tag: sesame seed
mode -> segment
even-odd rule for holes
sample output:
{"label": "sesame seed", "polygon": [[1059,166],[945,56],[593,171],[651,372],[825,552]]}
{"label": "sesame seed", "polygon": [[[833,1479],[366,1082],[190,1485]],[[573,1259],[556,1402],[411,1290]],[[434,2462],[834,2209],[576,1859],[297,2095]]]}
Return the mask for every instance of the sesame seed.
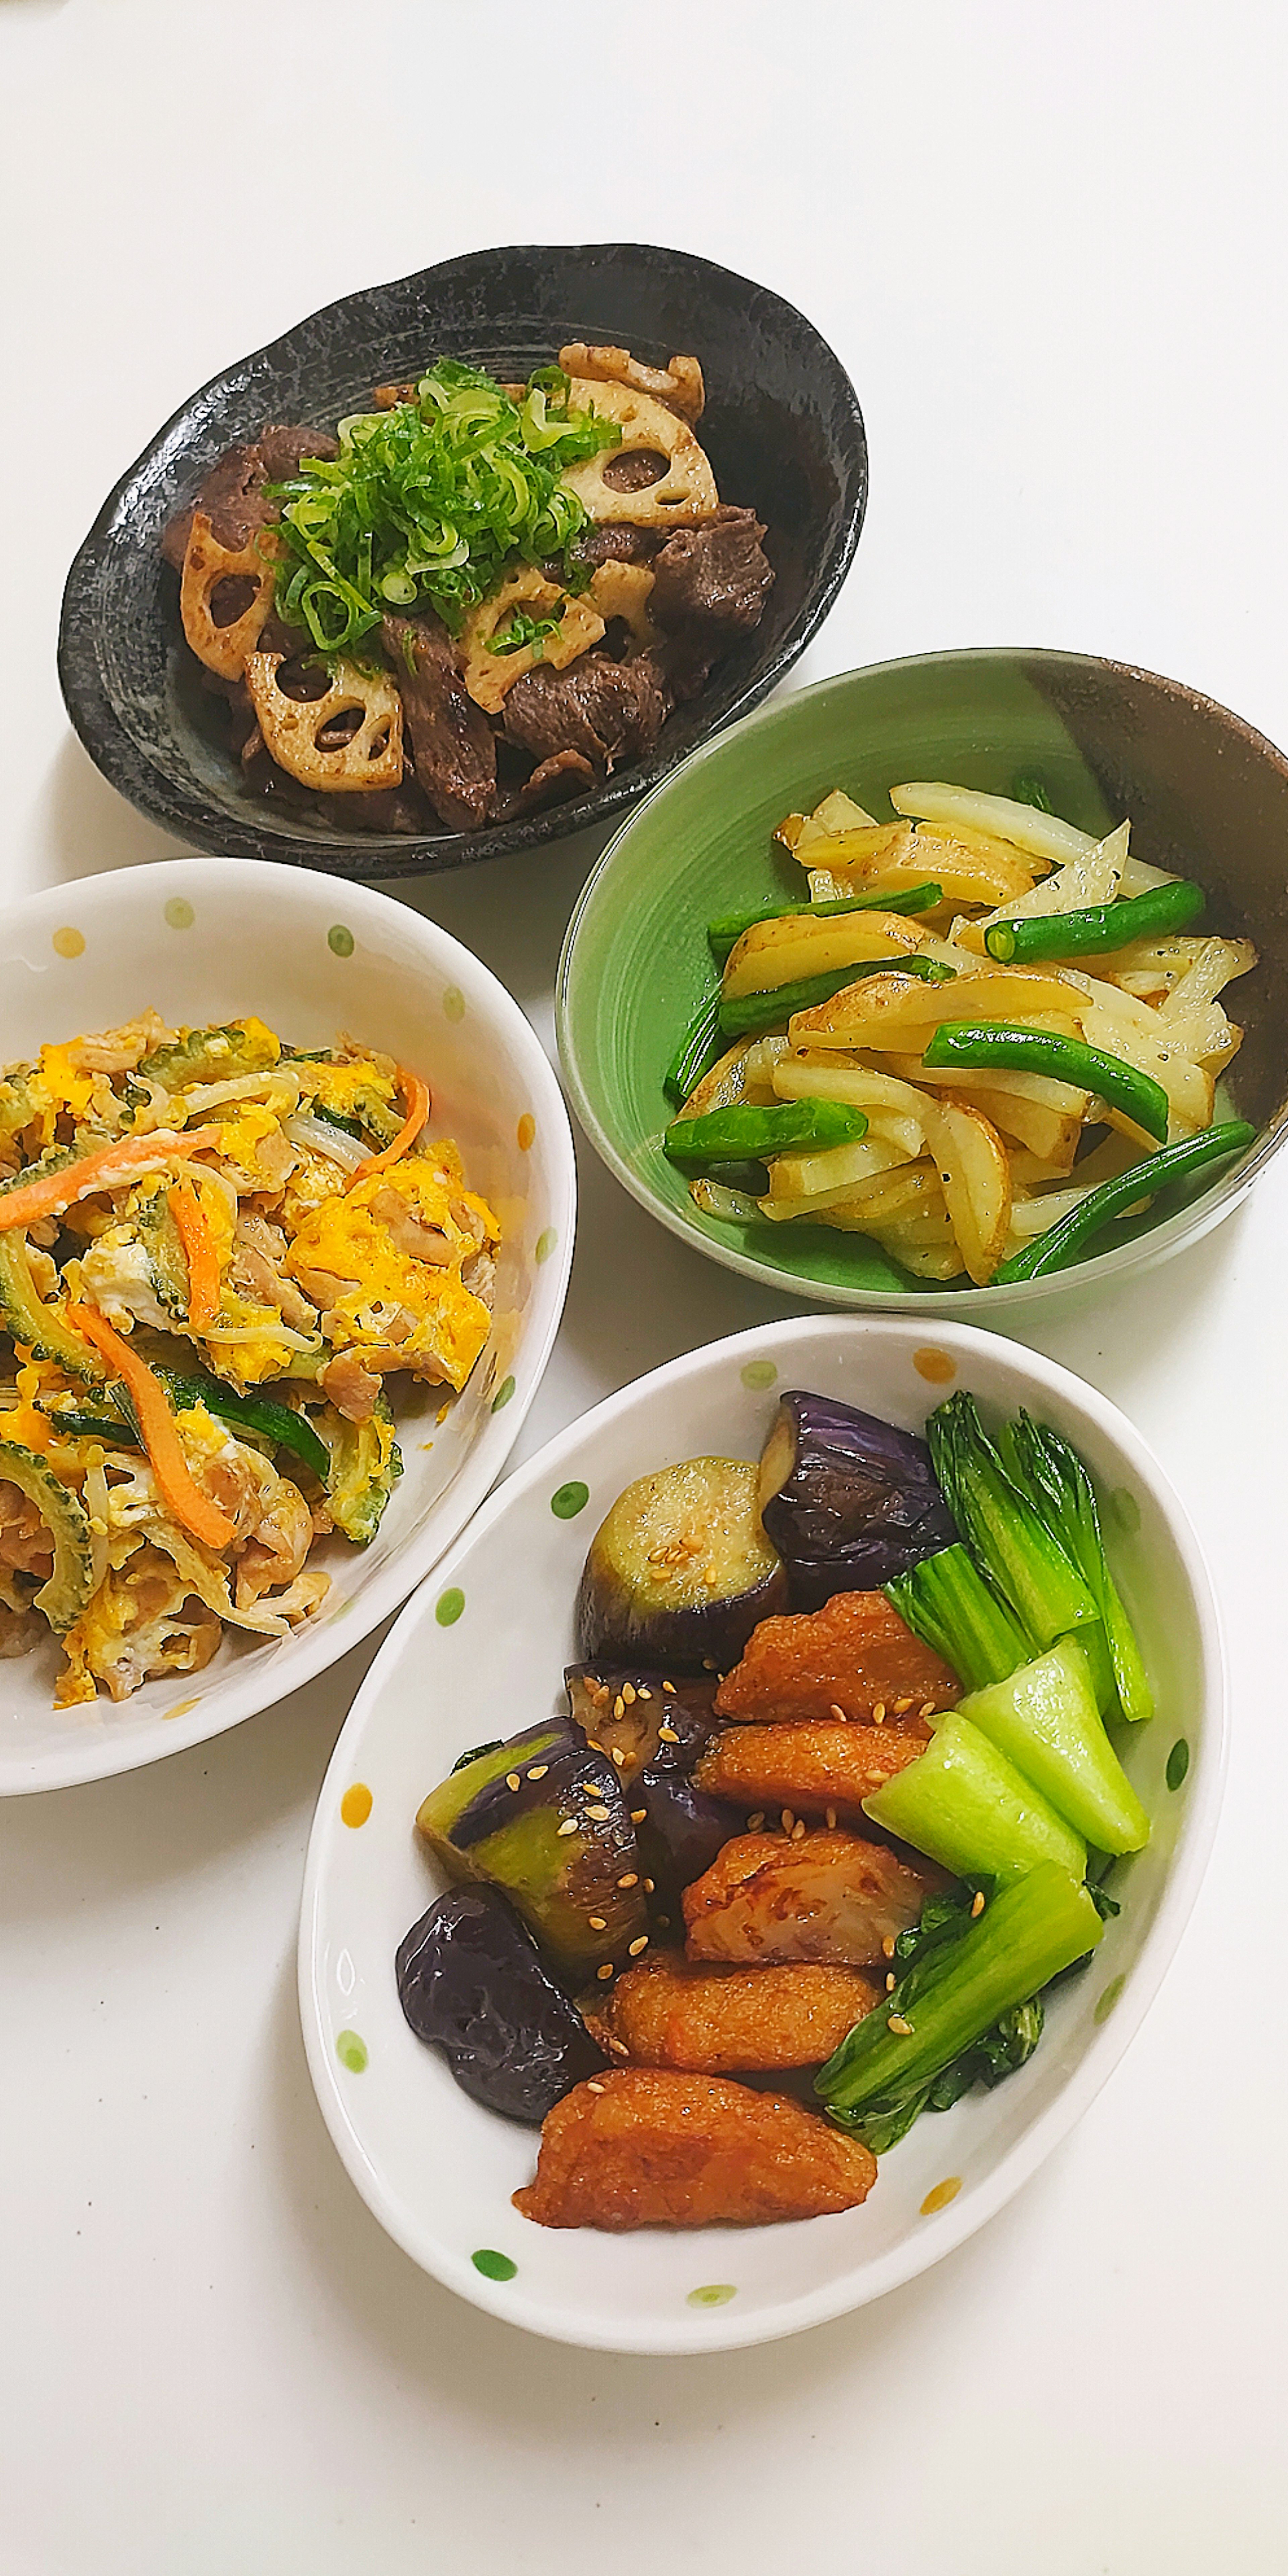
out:
{"label": "sesame seed", "polygon": [[888,1971],[886,1978],[886,1989],[887,1993],[892,1992],[895,1988],[897,1981],[896,1974],[892,1971]]}
{"label": "sesame seed", "polygon": [[830,1709],[831,1716],[839,1722],[847,1722],[845,1709],[837,1703],[833,1702]]}
{"label": "sesame seed", "polygon": [[650,1702],[653,1695],[649,1689],[641,1685],[636,1692],[637,1699],[644,1702]]}
{"label": "sesame seed", "polygon": [[805,1836],[806,1829],[804,1819],[798,1819],[792,1829],[791,1839],[798,1841]]}
{"label": "sesame seed", "polygon": [[904,1696],[894,1701],[893,1706],[895,1714],[904,1714],[913,1707],[913,1698],[909,1696]]}
{"label": "sesame seed", "polygon": [[983,1889],[977,1891],[973,1899],[970,1911],[973,1919],[977,1919],[984,1910],[986,1901]]}
{"label": "sesame seed", "polygon": [[546,1776],[549,1766],[545,1763],[531,1767],[526,1775],[529,1781],[536,1781]]}
{"label": "sesame seed", "polygon": [[887,1959],[891,1959],[895,1954],[895,1936],[888,1934],[882,1940],[882,1952]]}
{"label": "sesame seed", "polygon": [[887,2025],[891,2032],[899,2036],[913,2036],[912,2025],[900,2014],[890,2014]]}
{"label": "sesame seed", "polygon": [[657,1923],[659,1928],[664,1929],[670,1928],[670,1922],[671,1918],[667,1915],[659,1914],[657,1917]]}
{"label": "sesame seed", "polygon": [[586,1819],[596,1821],[608,1821],[610,1812],[607,1806],[599,1803],[586,1806],[584,1813]]}
{"label": "sesame seed", "polygon": [[837,1809],[833,1806],[828,1806],[825,1811],[825,1819],[828,1829],[835,1829],[837,1822]]}
{"label": "sesame seed", "polygon": [[746,1822],[748,1831],[753,1832],[758,1831],[764,1826],[765,1816],[763,1811],[756,1811],[748,1815]]}
{"label": "sesame seed", "polygon": [[919,1713],[924,1720],[933,1714],[935,1709],[934,1699],[928,1699],[922,1703]]}
{"label": "sesame seed", "polygon": [[628,1872],[619,1877],[616,1883],[619,1889],[628,1889],[638,1884],[638,1873]]}
{"label": "sesame seed", "polygon": [[625,1709],[625,1702],[623,1694],[618,1694],[614,1702],[613,1715],[619,1720],[623,1717]]}
{"label": "sesame seed", "polygon": [[[604,1749],[599,1740],[587,1736],[587,1742],[589,1749],[596,1753],[602,1754]],[[588,1794],[588,1783],[577,1783],[583,1795]]]}
{"label": "sesame seed", "polygon": [[795,1821],[793,1811],[785,1807],[781,1812],[781,1821],[782,1829],[785,1834],[791,1834]]}
{"label": "sesame seed", "polygon": [[601,1916],[588,1916],[587,1921],[589,1927],[597,1931],[602,1931],[608,1929],[606,1919]]}
{"label": "sesame seed", "polygon": [[629,2049],[626,2043],[615,2037],[609,2037],[608,2045],[613,2054],[622,2057],[629,2057]]}
{"label": "sesame seed", "polygon": [[605,1962],[597,1969],[596,1974],[598,1981],[605,1982],[611,1979],[614,1973],[613,1965],[609,1962]]}
{"label": "sesame seed", "polygon": [[520,1775],[516,1772],[507,1773],[506,1785],[513,1792],[517,1792],[521,1784]]}
{"label": "sesame seed", "polygon": [[635,1957],[639,1956],[649,1945],[649,1936],[645,1935],[640,1937],[628,1945],[628,1955]]}
{"label": "sesame seed", "polygon": [[647,1821],[647,1809],[631,1810],[631,1821],[635,1824],[639,1824]]}
{"label": "sesame seed", "polygon": [[650,1877],[645,1877],[642,1882],[645,1892],[649,1894],[653,1893],[655,1889],[655,1881]]}
{"label": "sesame seed", "polygon": [[611,1757],[615,1765],[619,1767],[625,1766],[626,1755],[623,1749],[614,1745],[611,1749]]}
{"label": "sesame seed", "polygon": [[659,1729],[659,1736],[661,1741],[671,1743],[678,1743],[680,1739],[676,1730],[664,1722]]}
{"label": "sesame seed", "polygon": [[623,1685],[621,1697],[626,1706],[630,1706],[634,1704],[637,1694],[634,1686],[628,1682]]}
{"label": "sesame seed", "polygon": [[602,2084],[592,2080],[587,2083],[587,2090],[597,2095],[602,2095],[605,2089]]}
{"label": "sesame seed", "polygon": [[886,1714],[886,1706],[884,1701],[878,1701],[873,1708],[872,1717],[874,1725],[880,1725],[885,1722]]}
{"label": "sesame seed", "polygon": [[575,1817],[570,1817],[561,1822],[557,1829],[558,1836],[565,1837],[577,1832],[579,1828],[579,1819]]}
{"label": "sesame seed", "polygon": [[670,1680],[664,1680],[662,1686],[664,1694],[675,1695],[675,1686]]}

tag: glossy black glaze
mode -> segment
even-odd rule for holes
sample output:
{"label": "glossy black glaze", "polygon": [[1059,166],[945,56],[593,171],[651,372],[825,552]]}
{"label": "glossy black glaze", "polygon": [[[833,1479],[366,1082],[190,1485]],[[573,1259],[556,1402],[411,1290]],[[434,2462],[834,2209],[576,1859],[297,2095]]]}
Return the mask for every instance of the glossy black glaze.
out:
{"label": "glossy black glaze", "polygon": [[[799,311],[768,290],[704,260],[649,244],[510,247],[476,253],[342,299],[213,379],[174,415],[111,493],[71,566],[62,607],[58,668],[71,720],[101,772],[150,817],[204,850],[280,860],[362,879],[425,873],[536,846],[619,813],[711,734],[758,703],[797,659],[832,604],[857,546],[867,495],[867,450],[857,396],[836,355]],[[755,507],[769,529],[765,547],[777,575],[762,624],[719,665],[703,695],[670,718],[653,752],[566,805],[466,834],[440,829],[414,836],[362,832],[343,816],[292,815],[246,789],[226,742],[221,704],[203,692],[179,630],[176,578],[159,557],[160,531],[226,447],[276,419],[327,426],[368,401],[376,382],[409,378],[440,353],[476,362],[506,377],[524,374],[573,338],[629,345],[641,360],[664,363],[674,351],[697,353],[705,370],[709,402],[700,427],[724,499]]]}

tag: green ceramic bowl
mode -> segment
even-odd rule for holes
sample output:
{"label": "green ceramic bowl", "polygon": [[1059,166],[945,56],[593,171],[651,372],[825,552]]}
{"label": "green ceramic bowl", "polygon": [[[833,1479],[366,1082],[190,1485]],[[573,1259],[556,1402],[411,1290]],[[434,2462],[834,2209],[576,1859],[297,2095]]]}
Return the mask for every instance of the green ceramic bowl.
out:
{"label": "green ceramic bowl", "polygon": [[[1168,679],[1090,657],[1035,651],[985,650],[921,656],[851,672],[794,695],[699,749],[618,832],[583,891],[565,942],[558,985],[558,1040],[572,1106],[602,1158],[635,1198],[674,1232],[739,1273],[840,1308],[877,1308],[912,1297],[928,1312],[986,1312],[1116,1277],[1164,1258],[1232,1210],[1288,1131],[1288,761],[1229,711]],[[899,779],[936,777],[1008,794],[1019,776],[1040,778],[1056,813],[1098,834],[1129,813],[1136,856],[1203,882],[1216,928],[1255,939],[1263,962],[1237,989],[1245,1042],[1221,1091],[1221,1113],[1245,1116],[1261,1130],[1255,1146],[1208,1185],[1111,1234],[1110,1247],[1054,1276],[1009,1287],[942,1286],[913,1280],[869,1239],[816,1226],[721,1222],[700,1214],[659,1144],[668,1112],[661,1081],[680,1034],[714,978],[704,928],[720,912],[806,891],[800,870],[770,839],[782,816],[841,786],[878,817],[890,813],[885,787]]]}

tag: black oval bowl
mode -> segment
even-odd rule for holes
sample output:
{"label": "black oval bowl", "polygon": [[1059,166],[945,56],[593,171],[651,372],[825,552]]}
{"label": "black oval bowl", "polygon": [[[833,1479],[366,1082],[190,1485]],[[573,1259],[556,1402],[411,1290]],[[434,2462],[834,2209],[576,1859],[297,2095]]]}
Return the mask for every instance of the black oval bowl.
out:
{"label": "black oval bowl", "polygon": [[[834,352],[798,310],[765,288],[693,255],[643,244],[504,248],[476,253],[343,298],[213,379],[175,414],[116,486],[74,559],[65,588],[59,638],[59,680],[75,731],[104,776],[149,817],[201,848],[373,878],[442,870],[540,844],[614,815],[672,771],[694,746],[755,706],[799,657],[839,591],[858,541],[867,495],[867,447],[857,394]],[[507,378],[524,376],[571,338],[628,345],[642,361],[664,364],[675,350],[700,356],[709,395],[700,430],[724,499],[755,507],[769,529],[765,547],[777,575],[761,625],[720,663],[702,696],[670,717],[653,752],[568,804],[469,833],[375,834],[275,807],[246,789],[223,733],[221,703],[201,688],[179,624],[177,580],[158,550],[164,522],[193,495],[221,451],[276,419],[328,426],[369,400],[375,383],[413,376],[439,354],[474,362]]]}

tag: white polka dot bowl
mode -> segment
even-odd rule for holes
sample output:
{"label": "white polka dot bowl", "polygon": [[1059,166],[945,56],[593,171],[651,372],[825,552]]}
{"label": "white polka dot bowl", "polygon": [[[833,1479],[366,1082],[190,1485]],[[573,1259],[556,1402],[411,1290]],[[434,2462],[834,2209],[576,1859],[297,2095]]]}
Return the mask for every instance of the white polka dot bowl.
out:
{"label": "white polka dot bowl", "polygon": [[[972,1327],[878,1318],[813,1318],[744,1333],[675,1361],[603,1402],[506,1481],[403,1611],[362,1687],[334,1752],[313,1828],[306,1871],[299,1960],[301,2011],[311,2074],[332,2137],[355,2185],[386,2230],[428,2273],[490,2313],[557,2340],[605,2350],[684,2355],[775,2339],[861,2306],[933,2265],[998,2211],[1087,2108],[1139,2025],[1176,1947],[1206,1864],[1223,1787],[1225,1707],[1222,1643],[1209,1578],[1185,1513],[1144,1442],[1110,1402],[1046,1358]],[[467,1746],[544,1720],[559,1703],[562,1666],[574,1656],[573,1602],[588,1540],[619,1491],[637,1476],[692,1454],[758,1455],[781,1387],[837,1396],[916,1431],[949,1388],[968,1388],[993,1419],[1025,1406],[1077,1444],[1102,1492],[1112,1560],[1150,1670],[1158,1712],[1119,1748],[1153,1822],[1148,1848],[1113,1874],[1120,1905],[1088,1967],[1050,1996],[1045,2037],[1027,2066],[994,2089],[922,2119],[886,2158],[866,2205],[844,2214],[762,2227],[612,2234],[543,2228],[517,2213],[511,2197],[534,2173],[537,2133],[479,2109],[404,2022],[395,1985],[395,1947],[442,1885],[413,1831],[417,1805]]]}
{"label": "white polka dot bowl", "polygon": [[129,1699],[55,1711],[51,1695],[61,1656],[53,1639],[22,1659],[0,1662],[0,1796],[66,1786],[134,1768],[223,1732],[310,1680],[393,1612],[458,1535],[501,1471],[540,1382],[564,1306],[575,1224],[575,1167],[569,1122],[552,1068],[522,1012],[493,975],[438,926],[381,893],[266,862],[188,856],[47,890],[0,912],[0,1052],[7,1061],[32,1056],[42,1043],[116,1025],[153,1005],[173,1024],[201,1025],[256,1013],[298,1046],[331,1044],[342,1031],[368,1041],[424,1075],[433,1093],[432,1131],[459,1143],[470,1183],[492,1204],[502,1224],[492,1336],[465,1390],[441,1419],[434,1391],[419,1388],[400,1411],[404,1471],[374,1540],[362,1551],[335,1537],[317,1547],[333,1585],[319,1615],[280,1643],[228,1632],[212,1664],[190,1680],[150,1681]]}

